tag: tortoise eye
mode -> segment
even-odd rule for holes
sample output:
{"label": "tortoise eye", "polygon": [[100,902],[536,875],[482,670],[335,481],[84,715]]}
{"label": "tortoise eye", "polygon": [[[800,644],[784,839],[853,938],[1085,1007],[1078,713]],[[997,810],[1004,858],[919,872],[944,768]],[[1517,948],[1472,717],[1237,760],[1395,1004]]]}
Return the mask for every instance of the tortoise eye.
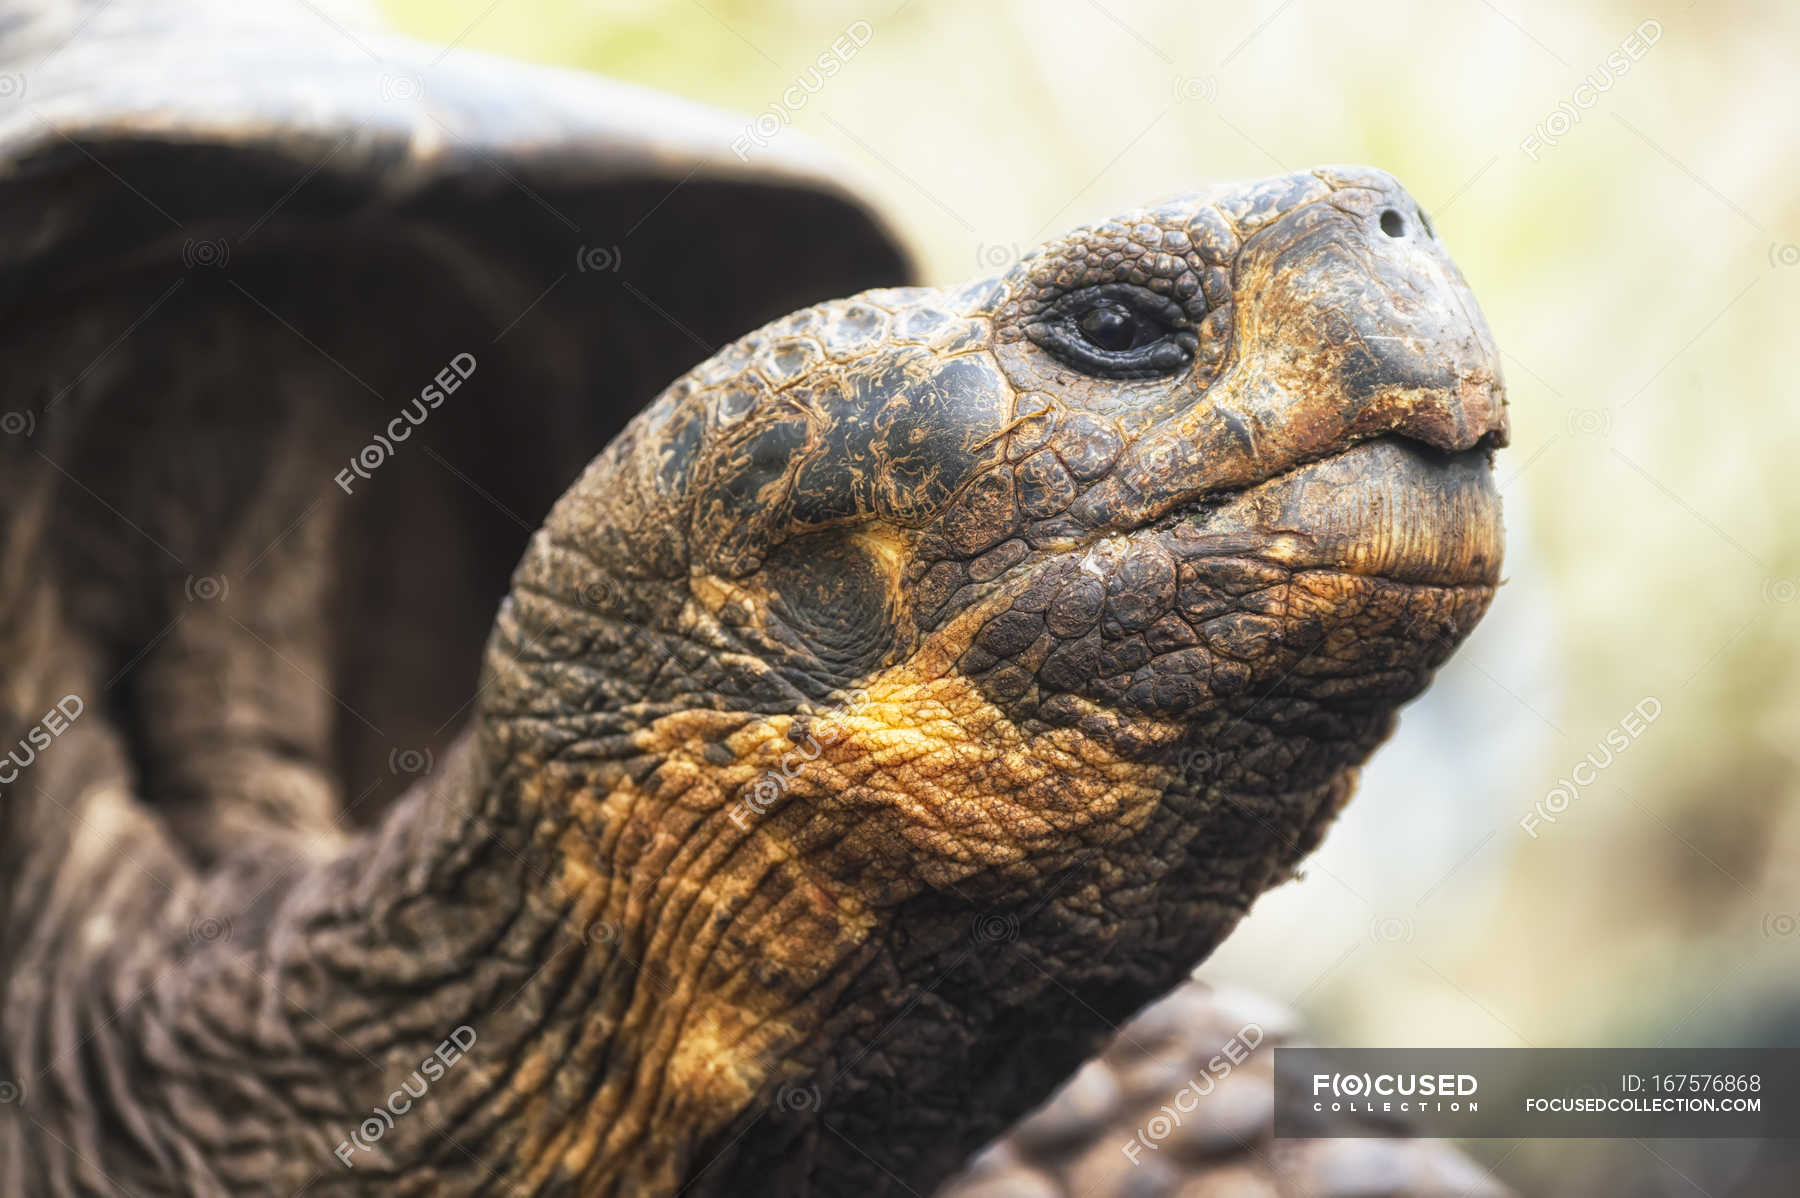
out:
{"label": "tortoise eye", "polygon": [[1033,341],[1065,364],[1093,376],[1120,379],[1149,378],[1176,374],[1190,367],[1198,341],[1190,315],[1172,300],[1132,284],[1106,284],[1073,291],[1054,301],[1026,330]]}
{"label": "tortoise eye", "polygon": [[1139,329],[1132,313],[1122,305],[1110,300],[1091,309],[1078,319],[1077,324],[1083,337],[1091,344],[1100,349],[1111,352],[1127,350],[1135,343]]}

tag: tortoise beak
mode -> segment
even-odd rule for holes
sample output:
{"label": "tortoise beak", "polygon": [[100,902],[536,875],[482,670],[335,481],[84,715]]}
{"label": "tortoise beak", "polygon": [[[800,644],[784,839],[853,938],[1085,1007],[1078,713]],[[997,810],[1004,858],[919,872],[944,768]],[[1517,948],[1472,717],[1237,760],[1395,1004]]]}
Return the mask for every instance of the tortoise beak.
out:
{"label": "tortoise beak", "polygon": [[1417,202],[1389,175],[1367,170],[1323,200],[1293,210],[1256,234],[1246,246],[1244,277],[1256,281],[1255,313],[1284,322],[1289,335],[1260,342],[1285,348],[1285,361],[1269,364],[1297,394],[1325,394],[1336,400],[1330,422],[1354,441],[1393,432],[1447,452],[1505,445],[1508,431],[1501,367],[1494,339],[1472,294]]}
{"label": "tortoise beak", "polygon": [[1090,528],[1128,528],[1212,493],[1245,489],[1368,441],[1397,437],[1449,454],[1478,450],[1484,469],[1488,450],[1505,445],[1508,435],[1504,385],[1495,341],[1466,283],[1416,203],[1391,176],[1365,168],[1332,168],[1332,190],[1276,215],[1245,240],[1233,279],[1234,348],[1223,372],[1197,397],[1186,395],[1129,448],[1110,477],[1075,503],[1070,514]]}
{"label": "tortoise beak", "polygon": [[1224,543],[1249,538],[1263,556],[1298,570],[1327,569],[1397,582],[1435,586],[1498,586],[1505,549],[1499,496],[1485,452],[1438,453],[1412,440],[1388,436],[1358,444],[1340,454],[1309,463],[1196,512],[1189,523],[1196,532]]}

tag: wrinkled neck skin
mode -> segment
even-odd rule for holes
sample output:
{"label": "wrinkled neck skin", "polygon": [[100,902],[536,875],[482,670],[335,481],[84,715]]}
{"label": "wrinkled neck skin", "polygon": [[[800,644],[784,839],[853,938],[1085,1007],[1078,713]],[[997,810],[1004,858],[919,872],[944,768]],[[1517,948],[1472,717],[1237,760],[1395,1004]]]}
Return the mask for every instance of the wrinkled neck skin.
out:
{"label": "wrinkled neck skin", "polygon": [[[921,1192],[1045,1095],[1139,1005],[1174,984],[1317,839],[1352,787],[1352,767],[1388,730],[1388,711],[1311,720],[1315,741],[1246,718],[1180,763],[1147,746],[1142,765],[1079,729],[1026,729],[1009,720],[939,653],[881,673],[859,694],[774,717],[659,698],[567,714],[573,693],[613,687],[659,656],[701,672],[744,646],[687,602],[639,625],[578,608],[536,625],[527,613],[551,601],[529,584],[510,601],[496,637],[489,720],[374,832],[327,861],[225,868],[205,880],[188,877],[116,790],[82,824],[79,855],[110,881],[102,903],[50,902],[7,1000],[38,1029],[6,1067],[27,1086],[16,1115],[45,1111],[47,1129],[134,1192],[161,1193],[173,1174],[187,1193],[332,1192],[676,1194],[898,1192],[888,1173]],[[16,1123],[3,1157],[30,1179],[82,1164]],[[1294,760],[1279,783],[1249,759],[1275,752]],[[99,871],[126,853],[146,871]],[[11,1193],[80,1188],[32,1180]]]}
{"label": "wrinkled neck skin", "polygon": [[[30,916],[34,936],[13,951],[8,1024],[29,1027],[4,1065],[25,1096],[0,1117],[0,1179],[8,1193],[80,1193],[118,1183],[137,1193],[410,1193],[779,1194],[898,1190],[888,1173],[921,1192],[1044,1096],[1134,1009],[1175,982],[1315,840],[1350,790],[1349,771],[1328,769],[1295,790],[1232,798],[1129,769],[1082,738],[1031,744],[953,678],[918,675],[878,681],[856,705],[808,718],[711,711],[496,723],[465,741],[379,828],[326,861],[248,862],[196,879],[112,782],[94,779],[72,849],[104,896],[78,898],[69,874]],[[911,826],[888,804],[983,808],[984,821],[932,835],[929,871],[893,851]],[[116,758],[118,747],[71,735],[46,762]],[[1053,791],[1077,836],[1026,828]],[[919,766],[880,765],[869,745],[898,737]],[[931,762],[951,742],[979,749],[979,771]],[[1096,920],[1108,921],[1130,953],[1096,952]],[[1382,719],[1354,729],[1354,745],[1373,745],[1386,727]]]}

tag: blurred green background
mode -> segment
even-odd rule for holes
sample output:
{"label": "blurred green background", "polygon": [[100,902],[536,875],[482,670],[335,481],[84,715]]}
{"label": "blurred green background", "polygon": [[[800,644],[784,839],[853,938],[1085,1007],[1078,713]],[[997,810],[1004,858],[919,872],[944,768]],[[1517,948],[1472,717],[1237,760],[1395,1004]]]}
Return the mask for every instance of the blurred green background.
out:
{"label": "blurred green background", "polygon": [[[1302,880],[1269,896],[1201,974],[1251,984],[1304,1009],[1320,1041],[1353,1044],[1677,1045],[1800,1041],[1800,772],[1800,411],[1795,318],[1800,291],[1800,14],[1791,4],[1567,5],[1515,0],[1340,5],[1282,0],[1245,6],[1148,0],[881,3],[762,0],[385,0],[387,15],[405,31],[460,47],[589,69],[745,112],[766,111],[813,60],[853,25],[867,44],[793,115],[794,130],[841,155],[917,247],[929,282],[961,280],[1065,228],[1211,181],[1352,160],[1388,168],[1413,190],[1462,266],[1505,352],[1515,440],[1498,465],[1509,512],[1509,582],[1485,625],[1367,773],[1364,790]],[[1694,1177],[1730,1177],[1731,1146],[1565,1144],[1470,1146],[1528,1191],[1694,1194]],[[1661,708],[1653,723],[1557,813],[1548,798],[1646,698]],[[1520,822],[1537,804],[1557,817],[1527,832]]]}

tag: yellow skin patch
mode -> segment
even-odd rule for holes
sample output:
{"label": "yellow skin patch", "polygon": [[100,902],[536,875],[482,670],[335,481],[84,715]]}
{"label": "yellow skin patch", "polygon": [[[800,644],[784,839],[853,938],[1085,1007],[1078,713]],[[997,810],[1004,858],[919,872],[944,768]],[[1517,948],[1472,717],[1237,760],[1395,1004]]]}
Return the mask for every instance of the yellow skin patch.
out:
{"label": "yellow skin patch", "polygon": [[[595,1187],[667,1184],[695,1163],[662,1154],[727,1127],[768,1089],[805,1073],[791,1053],[811,1042],[850,966],[880,950],[881,909],[929,888],[949,890],[971,901],[1025,903],[1050,872],[1134,832],[1151,816],[1174,770],[1124,760],[1074,727],[1027,733],[952,666],[992,606],[991,601],[947,626],[909,659],[879,672],[841,705],[815,714],[764,717],[695,710],[662,716],[633,737],[640,751],[660,764],[642,784],[626,780],[605,793],[544,768],[535,801],[559,803],[564,814],[550,896],[598,949],[615,972],[646,963],[624,1001],[592,1012],[579,1036],[596,1051],[608,1041],[634,1045],[635,1071],[609,1078],[573,1118],[556,1118],[541,1097],[547,1062],[519,1072],[530,1134],[519,1152],[532,1182],[567,1174]],[[714,603],[743,600],[737,588],[710,579],[694,588]],[[725,765],[708,759],[721,743],[732,755]]]}

